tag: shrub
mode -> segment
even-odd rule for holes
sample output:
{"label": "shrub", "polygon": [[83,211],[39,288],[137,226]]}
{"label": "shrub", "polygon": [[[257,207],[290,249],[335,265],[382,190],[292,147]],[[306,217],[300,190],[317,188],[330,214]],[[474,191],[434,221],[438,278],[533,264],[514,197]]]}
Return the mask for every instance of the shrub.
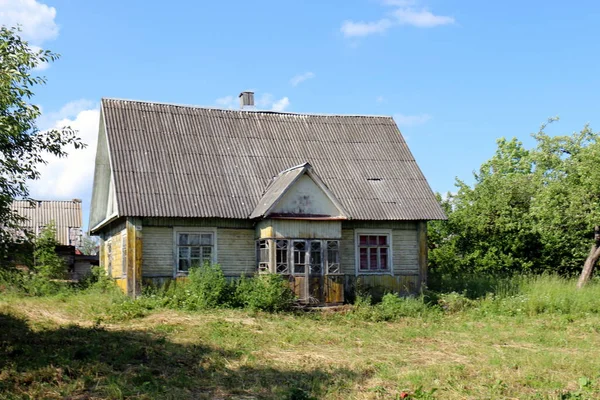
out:
{"label": "shrub", "polygon": [[29,296],[45,296],[58,294],[69,290],[68,286],[65,282],[53,281],[42,275],[18,270],[0,270],[0,292]]}
{"label": "shrub", "polygon": [[374,319],[378,321],[388,321],[397,319],[401,317],[422,317],[435,310],[436,312],[437,310],[434,306],[430,306],[425,302],[423,297],[399,297],[397,294],[389,293],[384,295],[381,303],[377,304],[375,307]]}
{"label": "shrub", "polygon": [[289,285],[280,275],[272,274],[258,275],[250,279],[243,277],[238,281],[235,293],[237,303],[252,310],[258,310],[274,312],[289,310],[292,306],[295,300],[295,296]]}
{"label": "shrub", "polygon": [[94,289],[99,291],[104,292],[111,290],[118,290],[113,281],[107,274],[104,268],[97,266],[92,266],[90,271],[79,283],[79,288],[84,290],[89,289]]}
{"label": "shrub", "polygon": [[56,248],[59,244],[56,238],[56,231],[54,223],[50,222],[42,231],[38,238],[35,241],[34,257],[35,265],[35,269],[40,276],[47,279],[63,279],[66,275],[66,266],[64,261],[56,252]]}
{"label": "shrub", "polygon": [[191,268],[186,280],[178,282],[171,286],[164,292],[163,296],[166,297],[164,304],[172,308],[179,308],[189,310],[195,310],[215,308],[227,305],[232,302],[233,292],[232,286],[227,281],[220,267],[206,263],[201,266]]}
{"label": "shrub", "polygon": [[352,313],[348,314],[350,318],[356,318],[362,320],[378,322],[379,321],[391,321],[396,320],[402,317],[423,317],[431,315],[438,315],[441,310],[438,306],[428,304],[423,296],[417,297],[400,297],[396,294],[388,293],[383,296],[381,303],[372,305],[370,296],[358,296],[354,304]]}
{"label": "shrub", "polygon": [[456,312],[464,311],[474,306],[475,302],[467,297],[465,294],[455,293],[457,292],[450,292],[452,293],[442,294],[438,295],[437,303],[441,308],[443,310],[451,313]]}

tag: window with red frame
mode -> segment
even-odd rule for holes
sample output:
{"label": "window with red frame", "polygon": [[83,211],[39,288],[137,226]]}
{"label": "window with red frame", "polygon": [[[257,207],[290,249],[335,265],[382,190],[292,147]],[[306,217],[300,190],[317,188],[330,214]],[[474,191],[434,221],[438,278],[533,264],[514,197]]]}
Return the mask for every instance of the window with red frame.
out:
{"label": "window with red frame", "polygon": [[359,264],[359,272],[386,272],[390,271],[390,266],[389,247],[390,242],[389,238],[389,234],[359,234],[358,238]]}

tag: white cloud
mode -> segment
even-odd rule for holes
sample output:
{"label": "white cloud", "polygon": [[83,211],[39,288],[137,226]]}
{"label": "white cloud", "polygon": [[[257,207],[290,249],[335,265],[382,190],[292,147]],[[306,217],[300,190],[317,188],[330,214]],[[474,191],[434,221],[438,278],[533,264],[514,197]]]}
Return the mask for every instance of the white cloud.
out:
{"label": "white cloud", "polygon": [[393,117],[396,123],[400,126],[410,126],[421,125],[429,121],[432,117],[428,114],[410,115],[406,115],[399,113],[393,115]]}
{"label": "white cloud", "polygon": [[435,15],[425,9],[418,11],[408,8],[404,9],[398,9],[393,13],[397,20],[398,24],[403,25],[411,25],[417,27],[428,28],[443,25],[452,24],[456,21],[453,17]]}
{"label": "white cloud", "polygon": [[42,110],[42,114],[37,123],[39,130],[46,130],[56,127],[57,121],[59,121],[75,117],[81,112],[87,110],[98,109],[99,107],[97,103],[93,101],[85,99],[79,99],[65,104],[60,110],[52,112],[44,113]]}
{"label": "white cloud", "polygon": [[[69,148],[67,157],[61,158],[50,156],[45,157],[48,163],[40,167],[41,179],[29,182],[30,197],[40,199],[66,199],[79,198],[84,199],[84,204],[88,203],[91,196],[91,190],[93,178],[99,119],[99,110],[95,103],[83,100],[66,104],[60,111],[50,114],[58,117],[48,128],[60,128],[68,126],[77,131],[78,136],[87,144],[86,148],[77,150]],[[86,104],[96,108],[84,109]]]}
{"label": "white cloud", "polygon": [[236,100],[233,96],[225,96],[215,100],[215,103],[219,106],[225,108],[231,109],[235,108]]}
{"label": "white cloud", "polygon": [[377,96],[376,98],[376,102],[378,103],[382,103],[385,102],[385,98],[382,96]]}
{"label": "white cloud", "polygon": [[283,112],[290,104],[288,97],[284,97],[279,100],[273,103],[272,108],[273,111]]}
{"label": "white cloud", "polygon": [[395,7],[394,9],[387,17],[371,22],[366,22],[362,21],[358,22],[347,20],[343,22],[340,30],[345,37],[360,37],[375,34],[382,34],[394,26],[407,25],[422,28],[430,28],[454,23],[455,19],[449,16],[435,15],[426,8],[418,9],[414,7],[417,5],[417,0],[382,0],[383,5]]}
{"label": "white cloud", "polygon": [[20,25],[22,30],[21,34],[23,38],[39,45],[45,41],[54,39],[58,36],[59,28],[55,21],[56,13],[56,9],[47,5],[34,0],[0,0],[0,25],[5,25],[9,27]]}
{"label": "white cloud", "polygon": [[341,32],[347,37],[352,37],[365,36],[377,33],[383,33],[392,26],[392,22],[388,19],[383,19],[373,22],[364,22],[344,21],[341,28]]}
{"label": "white cloud", "polygon": [[296,86],[305,81],[309,79],[315,78],[315,74],[312,72],[305,72],[307,73],[300,74],[293,77],[290,81],[290,82],[292,86]]}

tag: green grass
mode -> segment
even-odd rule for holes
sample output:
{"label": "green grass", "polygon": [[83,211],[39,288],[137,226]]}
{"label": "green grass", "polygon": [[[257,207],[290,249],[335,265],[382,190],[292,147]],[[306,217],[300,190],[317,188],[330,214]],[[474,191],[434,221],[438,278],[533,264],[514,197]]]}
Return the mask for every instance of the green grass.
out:
{"label": "green grass", "polygon": [[596,355],[600,344],[600,285],[594,284],[581,291],[574,290],[573,282],[554,277],[540,277],[510,281],[494,287],[494,293],[471,298],[461,293],[450,293],[402,301],[389,300],[381,305],[366,305],[336,313],[285,313],[275,314],[227,309],[191,312],[160,308],[153,299],[131,302],[116,294],[88,291],[45,297],[0,296],[0,399],[38,398],[233,399],[396,399],[404,392],[414,399],[600,399],[600,358]]}

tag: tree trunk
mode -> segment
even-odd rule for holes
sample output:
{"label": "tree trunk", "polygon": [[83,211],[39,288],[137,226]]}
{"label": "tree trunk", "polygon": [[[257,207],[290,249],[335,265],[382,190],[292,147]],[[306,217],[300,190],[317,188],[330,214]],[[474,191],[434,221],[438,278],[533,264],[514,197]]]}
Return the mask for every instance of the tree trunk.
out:
{"label": "tree trunk", "polygon": [[577,288],[580,289],[589,281],[592,275],[595,265],[597,261],[600,257],[600,226],[595,226],[594,231],[594,243],[586,260],[581,274],[577,284]]}

